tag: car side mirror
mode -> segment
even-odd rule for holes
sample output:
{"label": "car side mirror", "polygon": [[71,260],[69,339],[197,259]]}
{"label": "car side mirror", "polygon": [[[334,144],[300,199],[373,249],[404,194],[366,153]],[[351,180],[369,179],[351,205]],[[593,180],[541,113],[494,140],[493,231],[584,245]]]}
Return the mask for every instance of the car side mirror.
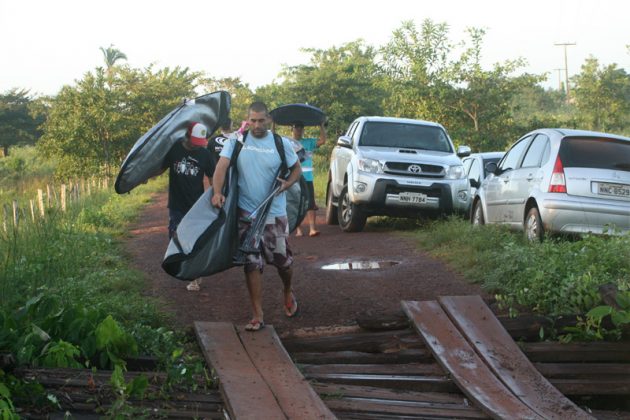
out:
{"label": "car side mirror", "polygon": [[461,158],[469,156],[471,153],[471,148],[468,146],[459,146],[457,150],[457,156]]}
{"label": "car side mirror", "polygon": [[490,162],[486,164],[484,168],[487,173],[491,173],[495,175],[500,175],[497,163],[493,162]]}
{"label": "car side mirror", "polygon": [[348,148],[352,148],[352,139],[348,136],[340,136],[338,139],[337,144],[338,146]]}
{"label": "car side mirror", "polygon": [[471,187],[479,189],[478,188],[480,187],[480,183],[479,180],[470,178],[472,179],[469,179],[470,185]]}

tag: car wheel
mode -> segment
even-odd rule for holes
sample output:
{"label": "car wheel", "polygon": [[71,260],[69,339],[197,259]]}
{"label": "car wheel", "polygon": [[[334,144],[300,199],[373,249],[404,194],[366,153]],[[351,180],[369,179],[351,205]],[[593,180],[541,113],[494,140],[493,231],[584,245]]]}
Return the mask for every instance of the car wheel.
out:
{"label": "car wheel", "polygon": [[339,198],[338,207],[338,219],[341,229],[346,232],[359,232],[364,228],[367,218],[362,212],[359,207],[351,202],[348,192],[348,186],[346,185],[343,189]]}
{"label": "car wheel", "polygon": [[537,207],[532,207],[528,212],[524,222],[524,228],[526,237],[530,241],[542,241],[544,236],[544,230],[542,222],[539,211]]}
{"label": "car wheel", "polygon": [[482,201],[478,200],[474,202],[473,210],[471,216],[471,223],[474,225],[484,225],[485,223],[481,202]]}
{"label": "car wheel", "polygon": [[337,208],[333,204],[333,198],[332,183],[329,181],[327,186],[326,203],[325,220],[328,225],[333,225],[338,224],[338,219]]}

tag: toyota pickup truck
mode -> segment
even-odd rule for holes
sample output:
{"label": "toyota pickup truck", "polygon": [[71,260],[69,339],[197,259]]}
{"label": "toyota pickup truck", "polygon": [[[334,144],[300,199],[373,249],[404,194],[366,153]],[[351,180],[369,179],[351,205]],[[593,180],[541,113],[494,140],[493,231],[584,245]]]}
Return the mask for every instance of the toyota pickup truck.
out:
{"label": "toyota pickup truck", "polygon": [[469,183],[460,158],[470,155],[471,149],[461,145],[456,152],[452,141],[443,126],[437,123],[418,120],[387,117],[359,117],[349,127],[346,133],[338,139],[331,155],[326,196],[326,223],[339,224],[342,230],[348,232],[362,231],[368,216],[383,215],[398,217],[435,217],[457,213],[465,213],[470,204]]}

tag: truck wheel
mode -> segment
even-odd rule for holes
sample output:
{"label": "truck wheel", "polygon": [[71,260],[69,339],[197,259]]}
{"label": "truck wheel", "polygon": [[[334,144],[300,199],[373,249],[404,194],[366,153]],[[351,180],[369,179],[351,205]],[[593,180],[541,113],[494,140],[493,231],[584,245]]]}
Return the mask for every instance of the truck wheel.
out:
{"label": "truck wheel", "polygon": [[359,207],[351,202],[348,192],[348,186],[346,185],[343,189],[339,198],[338,207],[338,218],[341,229],[345,232],[359,232],[364,228],[367,218],[362,212]]}
{"label": "truck wheel", "polygon": [[338,224],[338,219],[337,208],[333,204],[333,196],[332,185],[330,181],[327,183],[326,204],[325,220],[328,225],[334,225]]}

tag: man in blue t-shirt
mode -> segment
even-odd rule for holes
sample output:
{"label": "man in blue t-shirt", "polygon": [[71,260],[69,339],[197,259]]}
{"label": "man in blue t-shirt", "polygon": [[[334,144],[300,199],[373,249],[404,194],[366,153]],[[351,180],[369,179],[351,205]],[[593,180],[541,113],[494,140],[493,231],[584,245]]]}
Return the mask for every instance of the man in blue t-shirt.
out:
{"label": "man in blue t-shirt", "polygon": [[[254,102],[248,109],[248,124],[250,131],[244,134],[243,145],[237,160],[239,195],[238,201],[239,215],[239,236],[244,239],[251,224],[244,221],[266,197],[277,178],[281,182],[280,192],[274,197],[265,223],[264,234],[260,246],[260,253],[248,254],[244,269],[253,312],[252,320],[244,328],[249,331],[257,331],[264,327],[262,301],[262,271],[265,262],[276,266],[283,283],[284,307],[286,316],[291,317],[296,315],[298,306],[292,287],[292,253],[288,243],[289,227],[286,209],[286,190],[300,178],[302,171],[296,154],[288,139],[282,139],[286,162],[291,173],[286,180],[276,177],[282,161],[276,146],[273,133],[268,130],[270,119],[266,105],[261,102]],[[213,180],[214,193],[210,202],[216,207],[223,207],[225,200],[222,191],[233,150],[238,139],[230,139],[225,143],[215,170]]]}
{"label": "man in blue t-shirt", "polygon": [[[305,151],[305,159],[301,164],[304,176],[308,190],[310,206],[306,214],[305,220],[309,225],[309,237],[318,236],[320,232],[316,230],[316,212],[317,208],[315,200],[314,187],[313,180],[314,182],[313,155],[315,149],[323,145],[327,139],[324,121],[320,126],[320,134],[318,139],[312,138],[303,138],[304,130],[304,124],[300,122],[295,122],[292,126],[292,135],[293,139],[300,142]],[[296,236],[302,236],[303,234],[299,226],[296,230]]]}

